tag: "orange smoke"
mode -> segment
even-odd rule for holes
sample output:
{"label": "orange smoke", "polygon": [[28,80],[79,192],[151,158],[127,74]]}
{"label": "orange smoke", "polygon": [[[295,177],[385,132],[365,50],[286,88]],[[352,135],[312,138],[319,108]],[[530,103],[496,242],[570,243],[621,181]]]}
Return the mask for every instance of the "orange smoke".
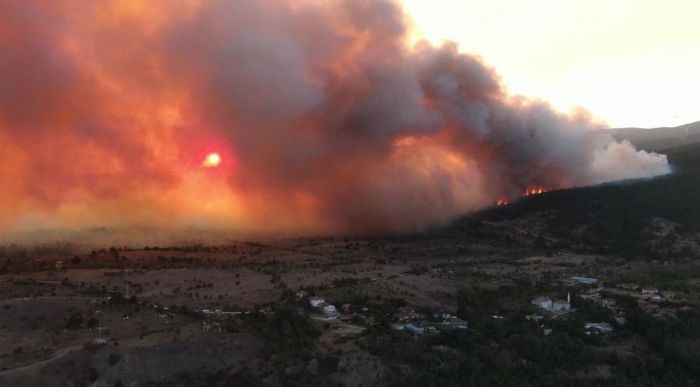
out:
{"label": "orange smoke", "polygon": [[164,0],[148,1],[108,0],[96,2],[7,0],[0,3],[0,187],[0,230],[103,226],[195,226],[241,230],[313,232],[378,232],[414,230],[449,220],[465,212],[490,205],[499,197],[505,202],[520,197],[522,187],[560,188],[625,178],[655,175],[668,172],[666,159],[593,134],[597,127],[585,113],[559,114],[545,103],[507,94],[494,72],[475,57],[460,53],[456,45],[407,47],[407,24],[399,5],[389,0],[284,1]]}

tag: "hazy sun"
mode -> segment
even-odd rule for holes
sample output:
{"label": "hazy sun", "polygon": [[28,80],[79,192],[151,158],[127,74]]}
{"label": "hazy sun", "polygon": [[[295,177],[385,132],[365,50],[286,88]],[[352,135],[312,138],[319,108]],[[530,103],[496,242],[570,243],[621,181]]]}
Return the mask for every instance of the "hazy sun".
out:
{"label": "hazy sun", "polygon": [[205,158],[202,163],[202,166],[206,168],[213,168],[217,167],[221,164],[222,160],[220,154],[216,152],[212,152],[212,153],[207,154]]}

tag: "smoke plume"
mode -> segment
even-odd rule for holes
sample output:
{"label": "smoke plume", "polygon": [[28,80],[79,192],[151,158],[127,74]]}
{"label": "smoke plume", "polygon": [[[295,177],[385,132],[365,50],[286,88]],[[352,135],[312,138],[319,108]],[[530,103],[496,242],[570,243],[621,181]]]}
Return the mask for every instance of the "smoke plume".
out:
{"label": "smoke plume", "polygon": [[[12,230],[59,227],[191,225],[246,230],[286,230],[302,232],[384,232],[416,230],[495,203],[499,199],[516,200],[528,187],[555,189],[668,173],[666,156],[643,152],[597,132],[600,127],[586,112],[558,113],[544,102],[508,94],[495,72],[474,55],[463,54],[453,42],[438,47],[423,43],[408,47],[409,24],[399,5],[387,0],[169,0],[41,1],[5,0],[0,5],[0,230]],[[222,161],[218,169],[201,166],[208,152],[219,152]]]}

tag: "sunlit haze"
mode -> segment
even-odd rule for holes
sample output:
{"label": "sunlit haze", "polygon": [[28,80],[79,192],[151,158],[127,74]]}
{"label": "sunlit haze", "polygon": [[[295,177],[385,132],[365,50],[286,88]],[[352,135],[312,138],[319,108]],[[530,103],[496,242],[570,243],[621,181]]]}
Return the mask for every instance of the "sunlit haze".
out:
{"label": "sunlit haze", "polygon": [[696,120],[692,95],[699,88],[696,70],[699,59],[695,21],[698,5],[677,2],[672,10],[651,3],[555,2],[488,2],[408,1],[405,9],[399,0],[275,0],[255,1],[193,0],[13,1],[0,1],[0,227],[0,232],[114,226],[190,227],[294,233],[378,233],[416,231],[445,224],[467,213],[549,191],[667,174],[670,170],[667,157],[618,140],[603,131],[602,119],[613,125],[672,125]]}
{"label": "sunlit haze", "polygon": [[221,164],[222,160],[220,154],[216,152],[212,152],[212,153],[207,154],[205,158],[202,163],[202,166],[208,168],[213,168],[217,167]]}
{"label": "sunlit haze", "polygon": [[511,92],[545,99],[561,110],[566,111],[575,106],[583,106],[612,127],[636,126],[641,127],[674,126],[700,120],[697,95],[700,88],[700,1],[694,0],[533,0],[529,1],[509,0],[478,1],[452,0],[403,0],[407,11],[414,21],[414,39],[425,38],[434,43],[450,40],[458,41],[462,51],[479,55],[490,65],[494,66]]}

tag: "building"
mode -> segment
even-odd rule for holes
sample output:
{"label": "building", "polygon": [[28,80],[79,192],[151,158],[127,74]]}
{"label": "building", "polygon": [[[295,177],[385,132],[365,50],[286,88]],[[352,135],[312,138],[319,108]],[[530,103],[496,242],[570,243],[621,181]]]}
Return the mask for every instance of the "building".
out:
{"label": "building", "polygon": [[465,322],[461,323],[458,323],[454,325],[454,330],[461,331],[465,331],[469,329],[468,324]]}
{"label": "building", "polygon": [[324,303],[321,307],[322,313],[323,311],[324,316],[329,317],[334,317],[338,316],[338,312],[335,306],[330,304]]}
{"label": "building", "polygon": [[92,352],[94,352],[100,349],[108,344],[108,340],[107,340],[103,338],[98,338],[93,341],[85,344],[84,347],[87,351]]}
{"label": "building", "polygon": [[554,312],[565,312],[570,310],[570,302],[568,299],[567,301],[563,300],[555,300],[557,301],[553,301],[551,311]]}
{"label": "building", "polygon": [[594,285],[598,283],[598,279],[593,277],[588,277],[575,276],[571,277],[571,279],[580,284],[589,285]]}
{"label": "building", "polygon": [[468,324],[464,323],[466,324],[458,324],[454,326],[454,329],[458,331],[465,331],[469,329]]}
{"label": "building", "polygon": [[531,301],[531,303],[541,309],[547,310],[551,310],[552,308],[552,301],[550,298],[546,297],[539,297]]}
{"label": "building", "polygon": [[325,303],[325,299],[321,298],[313,298],[309,300],[310,307],[317,308],[321,307],[321,305]]}
{"label": "building", "polygon": [[449,320],[444,320],[440,323],[439,328],[444,331],[446,330],[461,331],[465,331],[469,329],[468,322],[459,318],[455,317]]}
{"label": "building", "polygon": [[590,322],[585,324],[584,329],[587,335],[596,334],[606,334],[614,331],[613,327],[609,324],[604,322],[598,323],[594,323]]}
{"label": "building", "polygon": [[448,321],[457,318],[457,317],[445,312],[439,312],[441,313],[437,313],[433,314],[433,318],[437,320]]}
{"label": "building", "polygon": [[398,318],[399,322],[406,322],[411,321],[422,320],[426,318],[425,314],[416,312],[412,309],[405,308],[401,308],[398,314]]}
{"label": "building", "polygon": [[571,310],[570,298],[570,294],[567,294],[567,300],[559,300],[553,301],[549,298],[545,297],[541,297],[534,299],[531,303],[541,309],[546,310],[550,312],[557,313],[567,312]]}
{"label": "building", "polygon": [[399,330],[405,330],[404,326],[406,325],[399,323],[392,323],[391,326],[392,329]]}
{"label": "building", "polygon": [[625,313],[620,312],[616,315],[615,319],[618,324],[619,325],[621,326],[626,324],[626,318],[624,314]]}
{"label": "building", "polygon": [[403,328],[407,331],[415,334],[419,334],[421,335],[425,333],[425,329],[421,324],[415,323],[407,323],[409,324],[405,324]]}

